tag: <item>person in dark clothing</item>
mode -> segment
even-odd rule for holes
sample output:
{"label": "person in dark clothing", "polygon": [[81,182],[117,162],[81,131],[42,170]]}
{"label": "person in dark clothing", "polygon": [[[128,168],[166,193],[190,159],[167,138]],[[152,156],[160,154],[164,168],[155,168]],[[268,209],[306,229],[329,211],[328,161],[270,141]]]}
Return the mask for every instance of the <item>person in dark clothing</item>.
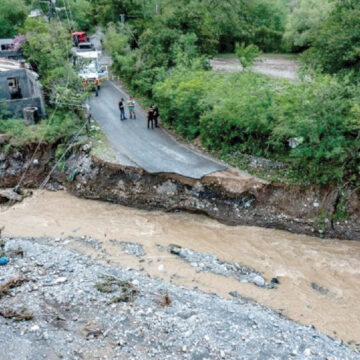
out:
{"label": "person in dark clothing", "polygon": [[156,129],[158,126],[158,122],[159,112],[157,104],[153,104],[152,109],[153,107],[153,113],[154,125]]}
{"label": "person in dark clothing", "polygon": [[123,98],[122,97],[119,103],[120,115],[120,120],[123,121],[121,120],[126,120],[125,113],[125,102]]}
{"label": "person in dark clothing", "polygon": [[86,120],[85,124],[86,132],[88,133],[90,132],[91,122],[92,116],[90,111],[90,107],[87,105],[85,109],[85,120]]}
{"label": "person in dark clothing", "polygon": [[154,126],[154,121],[153,123],[154,117],[154,111],[152,107],[150,107],[147,114],[147,118],[148,122],[147,123],[147,127],[150,128],[150,125],[153,130]]}

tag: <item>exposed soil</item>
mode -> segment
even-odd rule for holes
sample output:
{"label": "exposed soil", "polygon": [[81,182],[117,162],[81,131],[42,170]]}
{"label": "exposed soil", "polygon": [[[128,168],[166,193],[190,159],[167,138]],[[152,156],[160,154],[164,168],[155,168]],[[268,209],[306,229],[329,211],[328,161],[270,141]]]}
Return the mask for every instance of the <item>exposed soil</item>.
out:
{"label": "exposed soil", "polygon": [[[233,169],[208,175],[199,180],[191,179],[172,174],[148,174],[143,169],[112,164],[90,155],[88,145],[82,149],[75,150],[62,167],[54,170],[47,187],[51,189],[58,189],[64,187],[73,194],[82,197],[113,202],[119,204],[151,210],[160,209],[167,211],[175,211],[182,210],[203,213],[222,222],[233,225],[251,225],[281,229],[299,233],[344,239],[360,239],[360,190],[345,189],[340,193],[337,188],[316,186],[304,187],[267,182],[243,172]],[[15,187],[21,179],[21,185],[28,188],[36,188],[42,184],[54,165],[53,150],[46,147],[40,147],[35,157],[31,157],[33,148],[27,147],[9,154],[0,154],[0,187],[8,188]],[[339,204],[346,210],[346,219],[335,219]],[[28,167],[29,163],[36,161],[32,165]]]}

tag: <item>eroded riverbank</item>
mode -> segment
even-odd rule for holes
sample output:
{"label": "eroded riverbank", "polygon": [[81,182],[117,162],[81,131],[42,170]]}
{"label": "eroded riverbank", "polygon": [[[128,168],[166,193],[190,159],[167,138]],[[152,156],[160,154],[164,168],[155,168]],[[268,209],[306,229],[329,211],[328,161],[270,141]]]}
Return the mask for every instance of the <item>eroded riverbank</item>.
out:
{"label": "eroded riverbank", "polygon": [[[229,292],[237,291],[240,295],[253,298],[260,303],[270,307],[303,324],[314,325],[319,331],[353,344],[360,341],[360,310],[358,304],[360,293],[360,243],[356,242],[314,238],[281,231],[244,226],[230,227],[200,215],[181,213],[170,214],[157,211],[149,212],[102,202],[79,199],[64,192],[35,192],[34,196],[12,207],[2,210],[0,217],[0,227],[5,225],[4,236],[50,236],[58,239],[58,243],[75,248],[104,262],[116,263],[139,270],[154,277],[159,277],[169,282],[190,288],[197,287],[207,292],[214,292],[223,297],[230,297]],[[233,278],[204,272],[197,272],[198,268],[190,265],[180,258],[165,250],[171,243],[202,253],[210,253],[216,255],[220,260],[239,263],[253,268],[260,272],[268,282],[273,278],[277,278],[280,283],[276,289],[260,288],[250,283],[241,283]],[[146,255],[137,257],[127,254],[118,241],[124,241],[143,244]],[[86,241],[69,240],[68,236],[80,237],[89,236],[100,241],[101,251]]]}
{"label": "eroded riverbank", "polygon": [[225,171],[215,172],[198,179],[187,178],[176,174],[150,174],[138,167],[121,165],[101,158],[91,152],[91,144],[78,145],[72,149],[67,159],[59,161],[56,157],[56,148],[42,144],[29,144],[21,148],[13,148],[8,153],[0,152],[0,188],[12,188],[16,187],[31,188],[65,189],[71,193],[83,198],[105,201],[147,210],[182,211],[201,213],[229,225],[247,225],[286,230],[291,232],[330,238],[360,240],[360,189],[341,187],[313,185],[304,186],[270,182],[231,167]]}

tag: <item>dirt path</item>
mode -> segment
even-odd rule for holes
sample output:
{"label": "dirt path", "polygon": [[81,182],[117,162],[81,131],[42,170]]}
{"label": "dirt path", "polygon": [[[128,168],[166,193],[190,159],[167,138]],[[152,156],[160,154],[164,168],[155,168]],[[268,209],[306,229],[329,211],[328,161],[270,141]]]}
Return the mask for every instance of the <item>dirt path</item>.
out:
{"label": "dirt path", "polygon": [[[292,81],[298,81],[298,75],[299,65],[297,61],[287,56],[274,54],[271,55],[265,54],[259,57],[252,68],[253,71],[265,75],[276,78],[285,79]],[[232,72],[241,71],[242,67],[238,59],[234,56],[229,58],[223,57],[217,57],[213,58],[210,62],[213,70],[218,71]]]}
{"label": "dirt path", "polygon": [[[314,325],[319,331],[343,340],[360,342],[360,309],[357,302],[360,297],[360,242],[320,239],[274,230],[251,227],[231,227],[220,224],[203,216],[180,213],[170,214],[155,211],[149,212],[101,202],[79,199],[63,192],[42,192],[1,213],[0,226],[5,225],[5,236],[49,236],[58,238],[59,243],[64,244],[62,238],[69,236],[90,236],[101,241],[104,252],[100,253],[85,242],[67,240],[64,245],[73,247],[96,258],[141,270],[146,274],[159,277],[169,282],[190,288],[197,287],[207,292],[214,292],[228,298],[230,291],[236,291],[241,295],[253,298],[262,304],[266,305],[303,324]],[[260,288],[252,284],[240,282],[234,279],[204,272],[198,272],[198,268],[169,253],[165,248],[172,243],[202,253],[212,253],[223,261],[236,262],[253,268],[262,273],[268,283],[274,276],[281,282],[277,289]],[[127,254],[119,244],[119,240],[143,244],[146,255],[138,258]]]}

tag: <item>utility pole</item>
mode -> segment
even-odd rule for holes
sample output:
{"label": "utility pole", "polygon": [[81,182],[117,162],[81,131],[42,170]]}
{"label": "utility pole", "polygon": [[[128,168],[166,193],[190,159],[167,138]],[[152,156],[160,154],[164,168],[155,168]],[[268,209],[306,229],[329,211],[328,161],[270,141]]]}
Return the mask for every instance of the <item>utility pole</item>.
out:
{"label": "utility pole", "polygon": [[49,10],[48,15],[49,21],[53,16],[53,9],[55,9],[56,5],[56,0],[49,0],[49,4],[48,6]]}

